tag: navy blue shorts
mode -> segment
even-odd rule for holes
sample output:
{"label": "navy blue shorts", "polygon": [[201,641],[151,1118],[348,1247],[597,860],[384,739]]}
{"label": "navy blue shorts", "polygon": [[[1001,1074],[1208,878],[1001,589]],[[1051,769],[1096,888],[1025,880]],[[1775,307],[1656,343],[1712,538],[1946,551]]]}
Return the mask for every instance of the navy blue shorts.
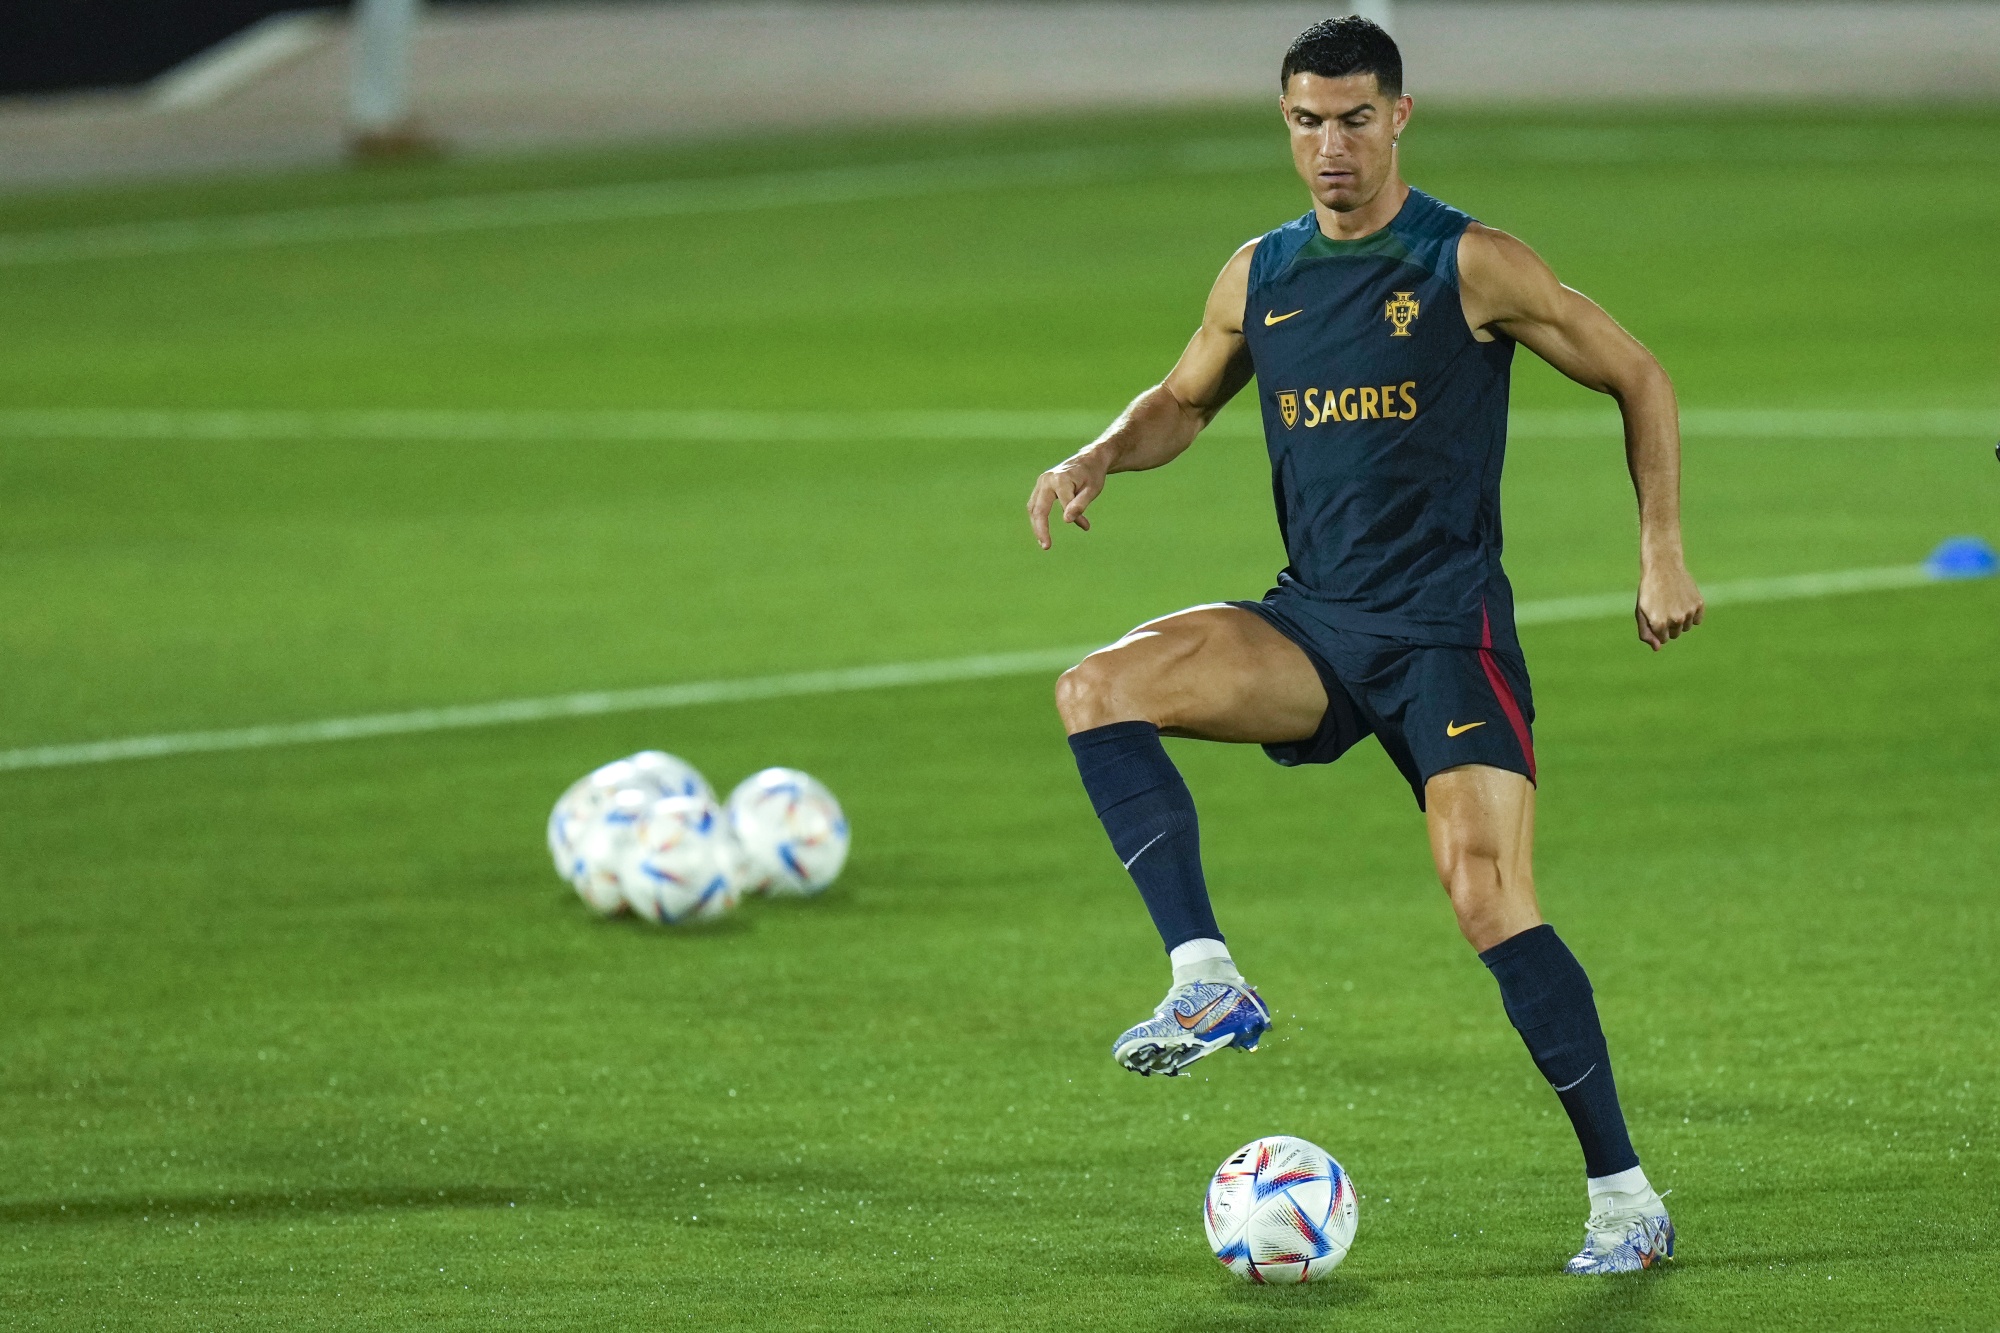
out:
{"label": "navy blue shorts", "polygon": [[1510,648],[1429,645],[1334,628],[1287,610],[1293,596],[1279,589],[1261,602],[1238,601],[1227,603],[1258,615],[1297,645],[1315,665],[1330,702],[1315,735],[1302,740],[1262,747],[1275,762],[1288,766],[1330,763],[1372,733],[1412,787],[1419,809],[1425,805],[1424,784],[1438,772],[1474,763],[1520,773],[1534,783],[1536,772],[1531,729],[1534,717],[1531,687],[1523,655]]}

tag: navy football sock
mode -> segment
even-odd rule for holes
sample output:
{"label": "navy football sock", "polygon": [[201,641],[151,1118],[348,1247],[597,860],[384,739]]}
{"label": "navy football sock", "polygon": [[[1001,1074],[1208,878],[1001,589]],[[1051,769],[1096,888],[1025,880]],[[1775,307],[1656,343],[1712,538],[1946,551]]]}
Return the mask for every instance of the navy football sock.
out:
{"label": "navy football sock", "polygon": [[1580,1141],[1589,1178],[1608,1176],[1638,1166],[1618,1100],[1606,1045],[1587,974],[1550,925],[1543,924],[1513,936],[1479,955],[1499,983],[1505,1009],[1538,1067],[1558,1095]]}
{"label": "navy football sock", "polygon": [[1200,864],[1198,824],[1192,796],[1164,748],[1157,727],[1141,720],[1110,724],[1073,735],[1069,740],[1086,790],[1118,856],[1134,880],[1168,951],[1199,937],[1220,940]]}

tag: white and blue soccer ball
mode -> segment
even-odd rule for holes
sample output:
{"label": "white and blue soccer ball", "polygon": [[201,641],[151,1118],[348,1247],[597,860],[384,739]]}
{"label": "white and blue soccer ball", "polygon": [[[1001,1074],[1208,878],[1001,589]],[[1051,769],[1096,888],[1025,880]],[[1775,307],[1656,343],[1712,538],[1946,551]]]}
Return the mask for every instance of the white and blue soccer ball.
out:
{"label": "white and blue soccer ball", "polygon": [[773,894],[809,895],[824,891],[839,875],[847,858],[850,841],[848,822],[833,794],[814,777],[795,769],[772,767],[750,776],[733,790],[726,805],[729,823],[746,862],[749,888]]}
{"label": "white and blue soccer ball", "polygon": [[739,853],[723,812],[709,795],[698,794],[666,796],[645,806],[635,823],[616,877],[625,902],[637,914],[656,923],[669,925],[715,919],[736,907],[743,878]]}
{"label": "white and blue soccer ball", "polygon": [[714,791],[698,770],[678,757],[658,751],[643,751],[598,768],[575,783],[557,800],[547,823],[547,843],[557,871],[594,910],[610,916],[626,909],[623,875],[629,870],[631,839],[639,818],[654,802],[668,796],[700,796],[714,804]]}
{"label": "white and blue soccer ball", "polygon": [[1254,1141],[1230,1156],[1215,1173],[1207,1192],[1204,1214],[1206,1235],[1217,1259],[1242,1279],[1261,1284],[1297,1284],[1324,1277],[1344,1261],[1358,1226],[1358,1204],[1352,1180],[1327,1152],[1304,1139],[1276,1135]]}

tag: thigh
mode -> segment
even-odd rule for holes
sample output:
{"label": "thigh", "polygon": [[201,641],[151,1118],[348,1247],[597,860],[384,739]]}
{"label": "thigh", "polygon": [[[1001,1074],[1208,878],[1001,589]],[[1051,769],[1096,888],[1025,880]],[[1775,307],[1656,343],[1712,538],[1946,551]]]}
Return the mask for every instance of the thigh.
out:
{"label": "thigh", "polygon": [[1531,876],[1535,787],[1519,772],[1481,764],[1468,764],[1438,772],[1426,781],[1426,822],[1440,867],[1460,855],[1472,855],[1504,865],[1510,873]]}
{"label": "thigh", "polygon": [[1329,703],[1317,670],[1304,651],[1259,616],[1234,606],[1209,604],[1143,624],[1113,645],[1092,654],[1065,676],[1058,696],[1071,733],[1116,721],[1151,721],[1165,734],[1231,742],[1282,743],[1313,735]]}

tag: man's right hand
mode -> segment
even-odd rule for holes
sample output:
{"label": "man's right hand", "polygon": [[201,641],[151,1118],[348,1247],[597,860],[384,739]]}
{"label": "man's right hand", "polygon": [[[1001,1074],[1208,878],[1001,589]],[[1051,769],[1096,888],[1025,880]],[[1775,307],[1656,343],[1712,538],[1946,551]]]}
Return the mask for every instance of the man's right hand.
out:
{"label": "man's right hand", "polygon": [[1027,504],[1028,515],[1035,538],[1042,549],[1048,550],[1052,545],[1050,515],[1059,508],[1063,521],[1088,532],[1090,523],[1085,511],[1103,489],[1107,468],[1086,449],[1039,476]]}
{"label": "man's right hand", "polygon": [[1203,321],[1166,380],[1140,394],[1099,439],[1038,478],[1027,505],[1031,528],[1041,549],[1051,549],[1051,514],[1060,508],[1062,520],[1087,532],[1091,526],[1084,511],[1100,495],[1109,472],[1146,470],[1164,465],[1186,450],[1207,423],[1251,377],[1253,370],[1240,323],[1246,300],[1248,271],[1257,241],[1241,246],[1220,273],[1205,305]]}

